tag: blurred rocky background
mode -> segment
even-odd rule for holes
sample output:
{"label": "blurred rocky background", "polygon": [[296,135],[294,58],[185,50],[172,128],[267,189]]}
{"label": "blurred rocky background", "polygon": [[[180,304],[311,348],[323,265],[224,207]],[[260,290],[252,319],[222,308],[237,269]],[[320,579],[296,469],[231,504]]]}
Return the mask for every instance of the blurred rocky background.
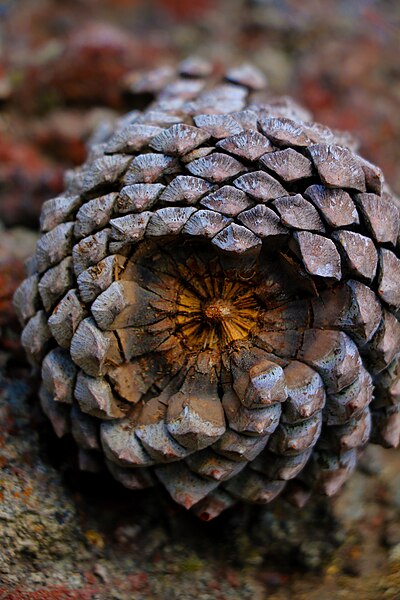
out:
{"label": "blurred rocky background", "polygon": [[81,163],[85,156],[85,143],[98,123],[130,108],[130,85],[139,71],[196,54],[224,63],[253,62],[266,72],[273,93],[292,95],[313,111],[316,119],[333,127],[352,131],[361,141],[361,154],[381,166],[392,189],[400,193],[400,4],[394,0],[142,0],[0,0],[0,541],[0,600],[138,599],[217,600],[239,599],[400,600],[400,453],[371,447],[342,495],[332,501],[318,500],[300,512],[279,501],[269,507],[243,508],[205,525],[170,504],[166,496],[154,497],[154,492],[129,493],[104,475],[79,474],[70,442],[57,440],[36,404],[36,386],[20,348],[18,327],[11,305],[12,294],[23,275],[23,263],[34,247],[41,203],[61,191],[63,170]]}

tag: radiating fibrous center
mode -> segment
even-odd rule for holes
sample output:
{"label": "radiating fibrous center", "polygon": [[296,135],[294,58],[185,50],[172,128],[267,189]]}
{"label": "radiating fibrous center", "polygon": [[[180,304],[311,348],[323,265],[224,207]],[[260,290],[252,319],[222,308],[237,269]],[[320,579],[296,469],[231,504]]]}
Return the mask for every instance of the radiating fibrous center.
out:
{"label": "radiating fibrous center", "polygon": [[133,259],[137,281],[142,286],[159,297],[154,307],[159,315],[154,320],[154,328],[151,323],[147,329],[150,334],[153,330],[157,334],[161,322],[169,322],[171,328],[170,335],[185,347],[187,352],[199,353],[205,350],[222,351],[233,343],[247,338],[256,325],[262,308],[255,292],[259,278],[253,273],[250,279],[241,279],[239,272],[233,271],[227,272],[213,249],[204,244],[194,242],[185,246],[176,244],[164,246],[161,250],[157,245],[149,245]]}
{"label": "radiating fibrous center", "polygon": [[[155,242],[150,242],[137,250],[124,273],[125,277],[134,279],[138,285],[155,296],[145,299],[151,316],[144,328],[147,341],[144,346],[157,348],[170,365],[177,366],[210,351],[216,365],[232,351],[248,343],[257,343],[270,352],[281,353],[288,342],[294,353],[301,337],[295,331],[309,326],[308,315],[308,302],[298,305],[305,283],[289,268],[279,253],[265,249],[250,267],[244,261],[234,269],[231,262],[220,255],[207,242],[166,243],[162,248]],[[143,341],[143,325],[139,324],[139,336]]]}
{"label": "radiating fibrous center", "polygon": [[187,287],[182,285],[177,297],[176,318],[177,328],[186,339],[186,343],[192,348],[207,349],[221,349],[233,342],[246,338],[256,323],[259,310],[259,305],[255,296],[248,286],[228,279],[219,273],[220,277],[209,277],[204,288],[204,293],[198,294],[195,287]]}

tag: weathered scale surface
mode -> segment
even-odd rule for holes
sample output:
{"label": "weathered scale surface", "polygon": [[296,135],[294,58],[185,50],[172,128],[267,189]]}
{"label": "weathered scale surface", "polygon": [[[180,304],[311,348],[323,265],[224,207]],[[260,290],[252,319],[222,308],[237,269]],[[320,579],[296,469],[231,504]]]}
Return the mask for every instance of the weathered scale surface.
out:
{"label": "weathered scale surface", "polygon": [[360,451],[369,441],[395,447],[400,438],[400,291],[399,200],[390,193],[379,168],[359,156],[351,137],[313,122],[309,113],[288,99],[269,99],[263,75],[251,65],[234,68],[218,79],[212,64],[198,59],[146,74],[131,87],[134,94],[152,97],[144,111],[134,110],[116,122],[112,134],[97,135],[85,165],[67,173],[65,193],[43,204],[40,241],[28,276],[15,295],[15,306],[24,329],[21,338],[32,365],[41,370],[40,402],[59,436],[71,433],[78,447],[81,469],[105,469],[130,490],[163,484],[177,503],[210,520],[239,501],[266,503],[280,495],[301,506],[312,493],[335,494],[355,468]]}

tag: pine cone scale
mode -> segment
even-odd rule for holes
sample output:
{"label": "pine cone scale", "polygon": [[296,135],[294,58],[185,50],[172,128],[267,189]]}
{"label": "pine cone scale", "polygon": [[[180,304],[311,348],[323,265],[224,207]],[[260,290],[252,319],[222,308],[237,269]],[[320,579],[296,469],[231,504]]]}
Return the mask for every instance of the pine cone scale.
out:
{"label": "pine cone scale", "polygon": [[357,452],[371,439],[386,446],[399,444],[400,260],[399,256],[400,202],[386,189],[380,169],[357,155],[353,139],[312,122],[305,110],[286,100],[254,101],[253,90],[261,90],[264,77],[250,66],[231,70],[221,84],[208,79],[209,65],[187,62],[175,76],[171,70],[146,76],[131,91],[151,93],[155,100],[143,111],[133,111],[95,141],[84,166],[66,174],[66,192],[43,205],[40,238],[30,274],[15,294],[15,305],[24,330],[21,338],[31,363],[42,367],[41,403],[59,436],[71,431],[79,449],[80,466],[92,469],[104,464],[115,478],[131,489],[162,483],[177,502],[209,520],[238,500],[266,503],[282,493],[301,504],[312,491],[333,494],[354,470]]}

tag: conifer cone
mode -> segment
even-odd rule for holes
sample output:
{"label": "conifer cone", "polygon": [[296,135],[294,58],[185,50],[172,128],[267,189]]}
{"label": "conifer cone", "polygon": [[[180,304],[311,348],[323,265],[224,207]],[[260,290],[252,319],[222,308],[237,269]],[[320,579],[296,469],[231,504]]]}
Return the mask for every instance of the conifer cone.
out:
{"label": "conifer cone", "polygon": [[145,107],[120,118],[113,129],[104,126],[95,134],[86,164],[66,174],[66,192],[44,203],[41,218],[41,237],[27,277],[15,294],[15,305],[23,327],[22,341],[30,361],[41,370],[40,402],[59,437],[71,432],[78,447],[81,469],[98,470],[104,463],[116,479],[131,490],[163,484],[175,501],[207,520],[239,501],[266,503],[280,495],[301,506],[312,493],[334,494],[354,470],[360,452],[370,441],[390,448],[400,442],[400,310],[399,202],[386,187],[381,170],[358,155],[353,138],[313,122],[309,113],[288,98],[269,98],[262,74],[248,64],[218,75],[212,65],[197,59],[184,61],[177,69],[163,68],[137,79],[130,87],[134,102]]}

